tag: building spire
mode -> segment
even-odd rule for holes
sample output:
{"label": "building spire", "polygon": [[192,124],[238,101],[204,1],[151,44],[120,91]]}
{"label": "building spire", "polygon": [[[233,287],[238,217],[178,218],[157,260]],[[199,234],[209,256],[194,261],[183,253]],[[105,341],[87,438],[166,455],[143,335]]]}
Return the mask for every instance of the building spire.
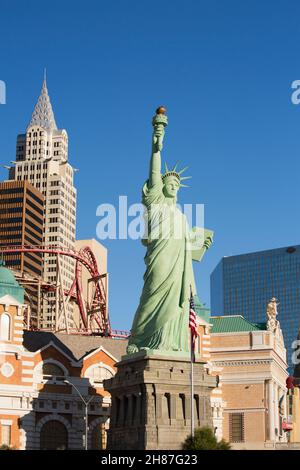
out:
{"label": "building spire", "polygon": [[44,70],[44,76],[42,88],[40,95],[36,104],[28,127],[35,125],[39,126],[46,130],[56,130],[57,128],[48,92],[46,80],[46,67]]}

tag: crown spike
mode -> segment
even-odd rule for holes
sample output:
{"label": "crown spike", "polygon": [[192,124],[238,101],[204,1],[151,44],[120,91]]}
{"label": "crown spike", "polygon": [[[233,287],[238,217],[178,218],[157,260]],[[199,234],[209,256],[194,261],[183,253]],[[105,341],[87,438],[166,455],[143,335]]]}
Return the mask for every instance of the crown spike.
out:
{"label": "crown spike", "polygon": [[185,170],[189,167],[187,166],[185,167],[177,173],[180,175],[185,171],[187,171]]}
{"label": "crown spike", "polygon": [[178,160],[174,167],[172,171],[175,172],[177,167],[179,163],[179,162]]}
{"label": "crown spike", "polygon": [[165,170],[167,174],[169,171],[166,161],[165,164]]}
{"label": "crown spike", "polygon": [[180,184],[180,187],[190,187],[188,185]]}
{"label": "crown spike", "polygon": [[182,177],[180,178],[181,182],[183,180],[191,179],[193,177],[191,176],[185,176],[187,177]]}

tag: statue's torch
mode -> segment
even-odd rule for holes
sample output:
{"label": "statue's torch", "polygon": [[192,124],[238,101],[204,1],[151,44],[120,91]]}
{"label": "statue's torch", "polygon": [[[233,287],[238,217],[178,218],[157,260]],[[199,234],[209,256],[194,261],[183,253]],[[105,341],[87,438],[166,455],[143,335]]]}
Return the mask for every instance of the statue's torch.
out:
{"label": "statue's torch", "polygon": [[[165,128],[168,124],[168,119],[166,115],[165,116],[166,111],[166,107],[160,106],[161,107],[157,108],[156,113],[152,120],[152,124],[154,128],[153,140],[153,144],[156,148],[156,151],[161,151],[163,147],[163,141],[165,130]],[[156,135],[156,131],[160,131],[158,136]]]}

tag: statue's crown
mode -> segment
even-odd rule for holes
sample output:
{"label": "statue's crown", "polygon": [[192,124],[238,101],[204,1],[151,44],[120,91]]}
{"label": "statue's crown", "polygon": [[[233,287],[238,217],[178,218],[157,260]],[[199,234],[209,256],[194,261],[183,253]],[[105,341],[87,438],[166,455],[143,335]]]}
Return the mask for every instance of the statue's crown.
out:
{"label": "statue's crown", "polygon": [[165,170],[166,170],[165,174],[162,175],[162,179],[164,182],[165,178],[170,177],[172,176],[176,178],[180,184],[180,187],[188,187],[187,185],[181,184],[181,181],[192,178],[190,177],[192,176],[181,177],[181,174],[189,167],[186,167],[181,170],[177,172],[176,173],[176,169],[178,164],[177,162],[176,164],[172,170],[169,170],[167,165],[165,162]]}

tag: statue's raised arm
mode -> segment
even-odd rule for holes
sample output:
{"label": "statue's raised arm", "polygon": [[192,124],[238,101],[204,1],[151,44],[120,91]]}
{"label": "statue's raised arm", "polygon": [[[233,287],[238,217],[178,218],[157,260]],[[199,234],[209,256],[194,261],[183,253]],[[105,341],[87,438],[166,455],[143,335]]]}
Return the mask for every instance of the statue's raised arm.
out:
{"label": "statue's raised arm", "polygon": [[152,140],[152,150],[150,166],[149,175],[149,187],[152,187],[161,180],[161,156],[160,152],[163,147],[163,140],[165,132],[165,128],[168,123],[167,116],[165,115],[166,109],[162,106],[156,110],[156,113],[152,120],[152,124],[154,128]]}

